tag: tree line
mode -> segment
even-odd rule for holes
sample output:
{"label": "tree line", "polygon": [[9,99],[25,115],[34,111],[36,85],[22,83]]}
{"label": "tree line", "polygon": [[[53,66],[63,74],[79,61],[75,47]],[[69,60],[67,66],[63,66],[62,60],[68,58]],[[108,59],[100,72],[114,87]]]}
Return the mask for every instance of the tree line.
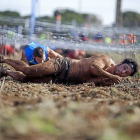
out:
{"label": "tree line", "polygon": [[[60,10],[55,10],[53,15],[52,17],[48,16],[43,16],[38,18],[41,20],[45,20],[54,21],[56,20],[56,16],[59,14],[61,14],[61,21],[64,22],[72,22],[72,20],[74,20],[78,23],[83,23],[94,24],[98,24],[98,25],[102,24],[102,20],[100,18],[93,14],[79,13],[68,9],[64,9],[66,10],[63,10],[63,12],[58,11]],[[123,17],[123,26],[125,27],[140,26],[140,14],[132,11],[129,11],[122,13]],[[21,16],[18,12],[14,11],[1,11],[0,13],[0,17],[15,17],[24,19],[26,18],[30,18],[30,15],[25,16]]]}

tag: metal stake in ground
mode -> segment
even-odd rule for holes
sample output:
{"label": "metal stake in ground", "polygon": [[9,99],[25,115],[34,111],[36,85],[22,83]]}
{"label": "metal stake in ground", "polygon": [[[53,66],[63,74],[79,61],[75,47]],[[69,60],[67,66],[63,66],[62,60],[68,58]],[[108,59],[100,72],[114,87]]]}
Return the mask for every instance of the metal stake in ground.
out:
{"label": "metal stake in ground", "polygon": [[[2,44],[1,48],[2,46],[1,51],[1,55],[3,55],[4,46],[3,37],[3,30],[2,32],[2,42],[1,46]],[[1,63],[1,71],[3,67],[3,63]],[[2,62],[2,57],[1,60]]]}
{"label": "metal stake in ground", "polygon": [[136,49],[135,45],[136,41],[136,36],[133,35],[132,40],[133,38],[133,46],[132,50],[133,48],[132,54],[133,58],[137,61],[136,56]]}
{"label": "metal stake in ground", "polygon": [[124,58],[128,57],[127,56],[126,48],[125,39],[125,35],[124,34],[122,35],[123,39],[124,51]]}
{"label": "metal stake in ground", "polygon": [[129,57],[133,58],[133,38],[132,40],[133,34],[129,34],[128,38],[129,40],[131,51],[130,52],[131,56]]}

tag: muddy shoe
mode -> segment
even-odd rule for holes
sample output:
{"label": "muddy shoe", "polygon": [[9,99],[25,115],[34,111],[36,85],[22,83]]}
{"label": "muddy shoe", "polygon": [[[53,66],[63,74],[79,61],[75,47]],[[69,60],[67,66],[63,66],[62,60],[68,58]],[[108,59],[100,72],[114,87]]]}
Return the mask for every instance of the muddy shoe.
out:
{"label": "muddy shoe", "polygon": [[4,59],[4,56],[0,54],[0,63],[3,63]]}
{"label": "muddy shoe", "polygon": [[7,70],[11,70],[8,68],[2,68],[0,71],[0,78],[4,77],[2,76],[7,76]]}

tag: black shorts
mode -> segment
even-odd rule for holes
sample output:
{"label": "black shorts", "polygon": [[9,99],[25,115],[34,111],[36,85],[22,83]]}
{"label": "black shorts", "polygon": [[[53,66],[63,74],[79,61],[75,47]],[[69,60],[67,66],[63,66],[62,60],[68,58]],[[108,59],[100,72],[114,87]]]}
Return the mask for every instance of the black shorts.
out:
{"label": "black shorts", "polygon": [[62,71],[58,74],[56,73],[52,78],[52,82],[55,83],[64,84],[68,85],[69,83],[68,77],[71,64],[71,59],[67,58],[58,58],[54,61],[57,62],[53,65],[56,65],[56,63],[58,68],[59,66],[61,70],[62,67]]}

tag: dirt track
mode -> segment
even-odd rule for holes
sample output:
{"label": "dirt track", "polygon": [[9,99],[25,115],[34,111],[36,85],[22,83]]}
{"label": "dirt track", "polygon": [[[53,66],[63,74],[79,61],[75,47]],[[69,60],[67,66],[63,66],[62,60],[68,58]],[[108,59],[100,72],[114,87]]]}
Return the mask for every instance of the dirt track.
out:
{"label": "dirt track", "polygon": [[88,83],[75,86],[75,85],[68,86],[52,84],[47,84],[19,83],[9,78],[5,80],[4,85],[0,94],[0,139],[17,140],[15,139],[22,140],[54,140],[58,139],[71,140],[75,139],[78,140],[116,140],[120,139],[125,140],[139,140],[140,138],[140,80],[135,78],[131,80],[121,84],[108,87],[97,87],[92,83]]}
{"label": "dirt track", "polygon": [[[107,87],[97,87],[92,83],[87,83],[79,85],[63,86],[65,85],[47,84],[21,83],[11,80],[8,76],[5,81],[3,87],[1,92],[0,90],[0,140],[140,140],[140,81],[138,77],[125,81],[125,83]],[[121,61],[115,58],[122,59],[112,53],[117,63]],[[1,82],[0,88],[2,84]]]}

